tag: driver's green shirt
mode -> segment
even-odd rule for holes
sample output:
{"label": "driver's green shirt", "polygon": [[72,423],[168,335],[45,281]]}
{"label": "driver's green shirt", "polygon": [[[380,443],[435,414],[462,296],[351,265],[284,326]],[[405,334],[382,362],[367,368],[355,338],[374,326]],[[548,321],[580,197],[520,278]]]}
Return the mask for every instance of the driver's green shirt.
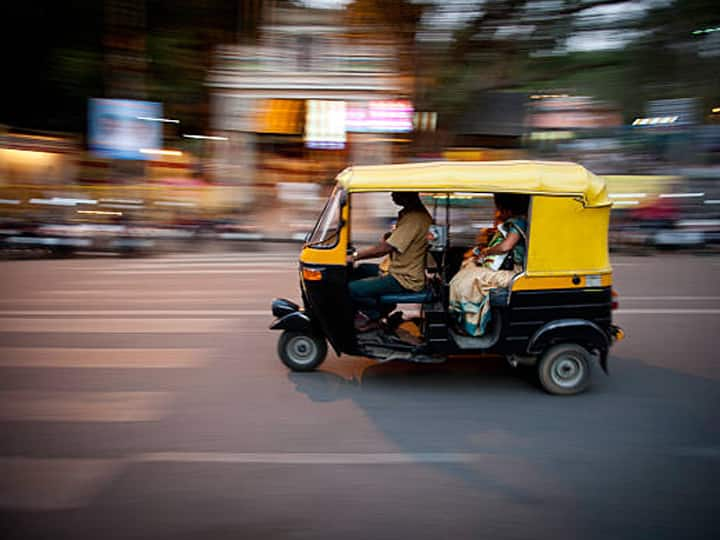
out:
{"label": "driver's green shirt", "polygon": [[390,255],[389,273],[405,288],[412,291],[421,291],[425,286],[425,262],[428,245],[428,229],[432,222],[432,218],[424,207],[405,209],[400,212],[395,229],[386,241],[395,249]]}

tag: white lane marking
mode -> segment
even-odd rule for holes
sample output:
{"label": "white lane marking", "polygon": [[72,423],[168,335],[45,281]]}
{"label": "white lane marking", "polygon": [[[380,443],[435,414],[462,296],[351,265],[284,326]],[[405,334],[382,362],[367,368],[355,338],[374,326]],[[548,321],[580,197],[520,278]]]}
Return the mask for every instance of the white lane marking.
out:
{"label": "white lane marking", "polygon": [[[92,273],[92,279],[73,276],[68,284],[74,286],[105,288],[113,287],[118,289],[122,287],[138,287],[138,275],[147,276],[148,282],[155,277],[164,280],[174,279],[173,273],[155,273],[140,272],[142,273],[113,275]],[[234,286],[243,283],[242,287],[257,288],[258,277],[267,274],[278,274],[293,279],[293,286],[297,281],[297,271],[291,274],[271,270],[265,271],[259,270],[251,271],[188,272],[188,274],[200,275],[204,273],[220,274],[217,281],[211,280],[193,279],[192,288],[201,287],[218,283],[222,280],[232,281]],[[172,285],[164,288],[169,289],[176,285]]]}
{"label": "white lane marking", "polygon": [[15,319],[0,319],[0,332],[11,333],[136,333],[144,334],[165,333],[170,334],[239,333],[238,325],[240,321],[235,322],[228,319],[186,318],[171,319],[161,318],[109,318],[105,319],[91,318],[64,319],[60,318],[33,318]]}
{"label": "white lane marking", "polygon": [[687,301],[720,300],[720,296],[630,296],[618,295],[618,301],[629,300],[636,301],[655,300],[678,301]]}
{"label": "white lane marking", "polygon": [[106,392],[50,391],[0,391],[0,421],[11,421],[92,422],[142,422],[159,420],[168,414],[172,394],[168,392]]}
{"label": "white lane marking", "polygon": [[360,465],[369,464],[407,464],[430,463],[466,463],[482,461],[487,455],[476,453],[372,453],[238,453],[205,452],[162,452],[141,454],[134,457],[132,461],[145,462],[220,463],[251,464],[354,464]]}
{"label": "white lane marking", "polygon": [[646,314],[650,315],[654,314],[669,315],[683,315],[685,314],[690,315],[694,314],[699,315],[711,315],[720,314],[720,309],[681,309],[647,308],[649,309],[639,308],[637,309],[631,308],[629,309],[619,309],[612,312],[615,314],[621,315],[626,314]]}
{"label": "white lane marking", "polygon": [[16,310],[0,312],[0,329],[6,320],[19,317],[38,316],[44,317],[49,316],[117,316],[121,317],[130,316],[146,316],[150,317],[161,316],[200,317],[211,317],[209,318],[272,316],[269,305],[268,309],[260,310],[154,310],[124,310],[120,309],[112,310]]}
{"label": "white lane marking", "polygon": [[132,270],[149,270],[158,271],[181,270],[193,270],[205,268],[211,269],[214,268],[262,268],[266,267],[271,268],[277,267],[284,268],[297,269],[297,261],[238,261],[236,262],[222,262],[212,263],[196,262],[170,265],[162,264],[133,264],[113,265],[110,267],[76,267],[72,270],[85,271],[102,272],[104,273],[119,270],[127,271]]}
{"label": "white lane marking", "polygon": [[[47,301],[41,296],[88,296],[119,297],[123,299],[135,298],[140,299],[161,299],[166,297],[182,299],[180,297],[200,297],[204,299],[218,298],[227,299],[232,299],[229,295],[227,289],[177,290],[154,290],[140,291],[136,289],[124,290],[118,290],[83,288],[69,289],[51,290],[33,294],[33,298],[19,297],[15,299],[0,299],[0,303],[12,303],[24,300],[30,300],[40,302]],[[621,294],[618,298],[620,302],[625,301],[709,301],[720,300],[720,296],[626,296]],[[240,298],[240,291],[233,291],[234,298]]]}
{"label": "white lane marking", "polygon": [[297,264],[300,255],[296,253],[290,256],[268,256],[246,257],[223,257],[219,258],[215,257],[146,259],[120,259],[116,258],[112,260],[105,258],[97,260],[79,260],[63,261],[59,264],[66,268],[84,268],[91,269],[106,268],[110,266],[126,266],[137,265],[160,266],[182,266],[204,264],[228,264],[259,263],[278,264],[282,263],[291,264]]}
{"label": "white lane marking", "polygon": [[[229,298],[230,294],[227,288],[221,289],[179,290],[140,290],[136,289],[128,290],[119,290],[86,288],[66,289],[44,291],[38,295],[85,296],[91,295],[96,296],[129,298],[133,297],[142,298],[169,297],[194,297],[211,298],[216,297]],[[232,295],[238,295],[240,291],[232,291]]]}
{"label": "white lane marking", "polygon": [[0,367],[45,368],[126,368],[136,369],[143,368],[193,368],[207,364],[208,349],[145,349],[73,348],[15,348],[5,347],[0,349]]}
{"label": "white lane marking", "polygon": [[[259,310],[20,310],[0,312],[0,332],[66,331],[71,332],[142,332],[147,333],[164,332],[221,332],[226,331],[218,326],[216,321],[231,321],[246,318],[273,317],[269,309]],[[679,315],[686,314],[709,315],[720,314],[720,309],[633,308],[617,309],[613,313],[618,315],[633,314],[652,314]],[[38,330],[34,328],[67,328],[64,330]],[[143,320],[124,318],[130,316],[144,316]],[[60,317],[84,317],[66,319]],[[100,319],[86,317],[109,317]],[[176,317],[174,318],[154,318],[156,317]],[[54,319],[45,317],[58,317]],[[227,331],[233,330],[228,327]]]}
{"label": "white lane marking", "polygon": [[171,274],[175,275],[186,274],[249,274],[257,275],[264,274],[284,274],[297,272],[297,268],[277,269],[270,268],[256,269],[250,269],[237,268],[233,269],[222,270],[210,269],[194,269],[182,270],[167,269],[129,270],[102,270],[97,272],[104,274],[123,275],[136,275],[140,274],[149,275],[160,275]]}
{"label": "white lane marking", "polygon": [[102,459],[41,459],[18,457],[0,458],[0,508],[19,510],[64,510],[86,506],[92,499],[113,477],[124,463],[122,460]]}
{"label": "white lane marking", "polygon": [[[133,297],[131,293],[113,297],[113,304],[122,307],[144,306],[151,305],[155,307],[185,307],[189,305],[199,305],[206,306],[209,302],[222,304],[226,303],[241,304],[269,305],[269,301],[264,303],[260,302],[251,302],[240,297],[225,295],[210,296],[206,295],[199,298],[163,298],[152,296]],[[13,308],[22,309],[34,306],[46,307],[87,305],[89,298],[95,303],[107,297],[101,294],[91,297],[85,296],[43,299],[36,298],[26,299],[0,299],[0,304],[12,306]]]}
{"label": "white lane marking", "polygon": [[291,252],[240,252],[207,254],[184,254],[170,255],[150,258],[144,260],[151,261],[173,261],[196,260],[205,260],[209,259],[216,260],[236,259],[267,258],[282,258],[293,257],[297,258],[300,254],[300,250]]}
{"label": "white lane marking", "polygon": [[124,259],[130,263],[146,263],[169,264],[190,264],[196,262],[222,262],[261,261],[265,260],[270,261],[299,260],[300,252],[284,254],[254,254],[223,256],[208,256],[186,257],[164,257],[160,258],[130,259]]}
{"label": "white lane marking", "polygon": [[[165,321],[188,321],[187,317],[205,317],[209,319],[194,319],[198,320],[210,320],[215,318],[272,317],[270,309],[252,310],[129,310],[116,309],[118,310],[17,310],[0,312],[0,330],[1,332],[6,321],[21,320],[32,321],[37,319],[15,319],[19,317],[79,316],[83,317],[96,316],[114,316],[118,317],[137,316],[157,317],[162,316],[179,317],[175,319],[159,319]],[[693,308],[689,309],[663,308],[628,308],[615,310],[614,314],[720,314],[720,308],[714,309]],[[66,319],[72,321],[78,319]],[[104,319],[92,319],[100,321]]]}

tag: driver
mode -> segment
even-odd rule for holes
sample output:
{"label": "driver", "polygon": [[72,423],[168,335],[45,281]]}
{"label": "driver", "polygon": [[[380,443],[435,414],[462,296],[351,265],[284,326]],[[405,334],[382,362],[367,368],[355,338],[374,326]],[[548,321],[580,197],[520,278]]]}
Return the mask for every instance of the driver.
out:
{"label": "driver", "polygon": [[360,260],[388,256],[382,270],[378,264],[363,263],[354,268],[350,278],[349,289],[350,295],[357,312],[355,318],[355,329],[362,332],[377,328],[379,320],[395,308],[391,305],[380,305],[379,297],[386,294],[422,291],[425,286],[425,261],[428,244],[427,237],[428,229],[432,222],[432,218],[422,203],[418,192],[393,192],[391,196],[394,203],[401,207],[394,230],[383,238],[377,245],[361,250],[348,257],[348,265]]}

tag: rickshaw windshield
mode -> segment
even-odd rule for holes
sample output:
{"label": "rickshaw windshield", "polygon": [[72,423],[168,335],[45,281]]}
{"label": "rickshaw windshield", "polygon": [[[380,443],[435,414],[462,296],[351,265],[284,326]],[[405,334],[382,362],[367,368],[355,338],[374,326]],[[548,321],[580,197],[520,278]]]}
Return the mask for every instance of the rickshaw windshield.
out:
{"label": "rickshaw windshield", "polygon": [[336,187],[330,196],[308,240],[306,245],[321,248],[331,248],[336,246],[342,224],[341,221],[341,212],[342,204],[345,198],[343,189]]}

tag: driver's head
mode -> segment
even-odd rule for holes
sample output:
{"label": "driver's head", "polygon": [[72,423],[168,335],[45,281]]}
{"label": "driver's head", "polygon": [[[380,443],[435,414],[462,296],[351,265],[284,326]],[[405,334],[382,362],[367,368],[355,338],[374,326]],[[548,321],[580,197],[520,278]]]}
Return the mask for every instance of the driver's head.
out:
{"label": "driver's head", "polygon": [[406,208],[409,207],[418,206],[422,204],[418,192],[392,192],[391,195],[393,201],[396,205],[401,206]]}

